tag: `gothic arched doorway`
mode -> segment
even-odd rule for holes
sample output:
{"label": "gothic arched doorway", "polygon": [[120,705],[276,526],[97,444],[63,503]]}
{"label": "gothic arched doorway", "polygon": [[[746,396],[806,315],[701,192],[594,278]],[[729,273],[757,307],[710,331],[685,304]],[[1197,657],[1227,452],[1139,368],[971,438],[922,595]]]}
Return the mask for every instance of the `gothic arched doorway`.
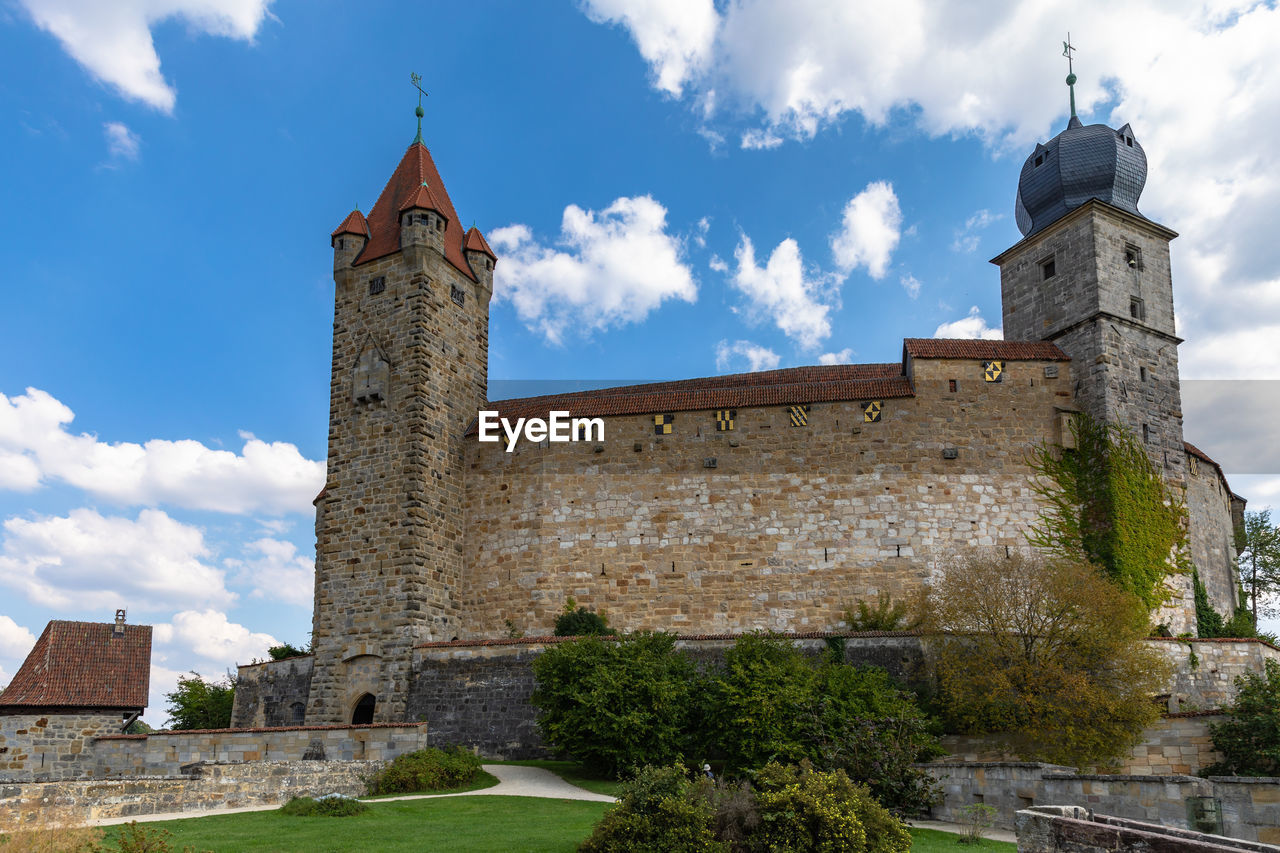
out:
{"label": "gothic arched doorway", "polygon": [[370,724],[373,722],[376,699],[372,694],[365,693],[355,704],[351,720],[352,725]]}

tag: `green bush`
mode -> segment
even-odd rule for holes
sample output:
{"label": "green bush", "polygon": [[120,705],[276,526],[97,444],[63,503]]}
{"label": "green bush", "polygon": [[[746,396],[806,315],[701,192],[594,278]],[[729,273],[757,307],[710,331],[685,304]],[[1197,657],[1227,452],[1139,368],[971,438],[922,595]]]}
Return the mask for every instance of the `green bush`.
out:
{"label": "green bush", "polygon": [[442,749],[429,748],[401,755],[368,780],[369,793],[373,795],[447,790],[463,786],[473,781],[481,769],[481,759],[462,746],[455,746]]}
{"label": "green bush", "polygon": [[1264,674],[1248,673],[1235,679],[1237,694],[1234,704],[1228,711],[1228,719],[1221,723],[1211,723],[1209,727],[1215,749],[1223,756],[1223,760],[1204,769],[1201,775],[1280,776],[1280,663],[1267,659]]}
{"label": "green bush", "polygon": [[874,800],[866,788],[854,784],[842,770],[823,772],[813,770],[807,763],[798,768],[771,763],[756,774],[760,820],[758,828],[748,843],[750,850],[822,851],[826,853],[905,853],[910,850],[911,838],[905,826]]}
{"label": "green bush", "polygon": [[537,723],[545,741],[577,758],[593,772],[611,776],[652,763],[670,764],[682,758],[692,728],[690,721],[696,672],[691,662],[675,650],[673,635],[657,633],[636,633],[614,642],[588,637],[551,647],[534,661],[533,668],[538,684],[531,701],[541,709]]}
{"label": "green bush", "polygon": [[368,811],[368,805],[350,797],[330,795],[318,798],[304,797],[293,797],[279,810],[281,814],[292,816],[320,816],[341,817],[358,815]]}
{"label": "green bush", "polygon": [[590,837],[578,848],[583,853],[729,853],[729,845],[716,841],[711,829],[711,809],[705,800],[695,796],[683,769],[677,765],[668,767],[645,767],[637,773],[635,779],[623,785],[619,806],[607,812]]}
{"label": "green bush", "polygon": [[903,602],[893,602],[890,594],[886,591],[879,593],[874,607],[865,600],[858,600],[854,607],[845,608],[842,617],[851,630],[856,632],[912,630],[919,626],[919,618],[911,614],[908,605]]}
{"label": "green bush", "polygon": [[557,616],[554,626],[554,635],[575,637],[590,636],[616,636],[617,630],[608,627],[604,617],[585,607],[575,607],[576,603],[573,598],[567,598],[563,612]]}

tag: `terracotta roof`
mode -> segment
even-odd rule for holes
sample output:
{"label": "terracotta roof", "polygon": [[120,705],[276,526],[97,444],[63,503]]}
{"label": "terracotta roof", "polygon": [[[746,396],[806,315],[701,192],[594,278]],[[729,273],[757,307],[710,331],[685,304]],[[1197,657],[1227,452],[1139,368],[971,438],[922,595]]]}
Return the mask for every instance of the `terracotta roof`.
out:
{"label": "terracotta roof", "polygon": [[85,707],[140,710],[148,704],[152,627],[145,625],[125,625],[123,637],[113,637],[114,624],[54,620],[49,623],[9,685],[0,695],[0,707]]}
{"label": "terracotta roof", "polygon": [[331,238],[336,237],[341,234],[350,233],[368,238],[368,225],[366,220],[362,213],[355,208],[331,234]]}
{"label": "terracotta roof", "polygon": [[466,262],[462,250],[464,234],[450,199],[428,150],[422,143],[416,141],[410,146],[377,200],[368,217],[370,239],[355,262],[362,264],[390,255],[400,250],[400,212],[403,204],[421,189],[423,182],[427,183],[441,213],[448,219],[443,240],[446,260],[470,279],[476,279]]}
{"label": "terracotta roof", "polygon": [[1070,361],[1069,357],[1055,344],[1045,341],[1015,341],[968,339],[930,339],[908,338],[904,340],[904,352],[914,358],[931,359],[982,359]]}
{"label": "terracotta roof", "polygon": [[489,256],[492,259],[496,260],[496,256],[491,249],[483,235],[476,227],[472,226],[467,232],[464,246],[464,250],[469,251],[478,251]]}
{"label": "terracotta roof", "polygon": [[[613,416],[807,403],[911,397],[915,392],[897,364],[870,364],[803,367],[743,374],[673,381],[491,402],[488,406],[508,418],[544,416],[552,410],[565,410],[578,417]],[[477,425],[473,421],[466,434],[475,434]]]}
{"label": "terracotta roof", "polygon": [[1214,467],[1219,477],[1230,493],[1229,485],[1221,466],[1207,454],[1191,443],[1184,441],[1184,448],[1188,454],[1192,455]]}
{"label": "terracotta roof", "polygon": [[408,195],[399,208],[399,213],[415,208],[433,211],[442,212],[438,202],[430,187],[424,181],[418,188]]}

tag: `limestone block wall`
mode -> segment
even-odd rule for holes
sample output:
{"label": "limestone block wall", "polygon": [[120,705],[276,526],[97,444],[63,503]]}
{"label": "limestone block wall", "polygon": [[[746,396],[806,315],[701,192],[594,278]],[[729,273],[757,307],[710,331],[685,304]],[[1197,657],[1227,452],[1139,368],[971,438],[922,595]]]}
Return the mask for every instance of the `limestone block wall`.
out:
{"label": "limestone block wall", "polygon": [[734,431],[718,432],[713,411],[675,413],[672,435],[655,436],[653,415],[606,417],[604,442],[518,444],[513,452],[471,438],[466,450],[467,566],[461,598],[468,618],[460,639],[500,638],[513,628],[529,635],[548,634],[567,597],[606,615],[615,627],[720,634],[755,630],[812,631],[837,629],[842,608],[855,599],[886,591],[901,599],[920,587],[950,554],[969,547],[1025,548],[1025,530],[1039,512],[1024,457],[1029,447],[1058,437],[1055,405],[1071,405],[1072,383],[1066,365],[1051,379],[1043,362],[1007,362],[1003,383],[984,383],[982,361],[914,361],[915,398],[884,400],[880,422],[866,423],[860,401],[813,404],[805,427],[792,427],[785,406],[738,410]]}
{"label": "limestone block wall", "polygon": [[94,775],[95,759],[92,750],[92,741],[97,735],[120,731],[122,716],[119,712],[108,713],[28,714],[0,715],[0,781],[35,780],[43,781],[88,778]]}
{"label": "limestone block wall", "polygon": [[184,767],[200,762],[287,762],[304,760],[357,762],[389,760],[401,754],[423,748],[427,745],[427,726],[419,724],[372,724],[360,726],[306,726],[298,727],[157,732],[144,735],[120,735],[100,737],[94,740],[95,776],[102,778],[148,775],[177,775]]}
{"label": "limestone block wall", "polygon": [[1229,616],[1236,610],[1237,601],[1236,555],[1230,493],[1217,468],[1188,454],[1188,486],[1185,497],[1189,520],[1189,541],[1192,559],[1206,588],[1211,605],[1219,612]]}
{"label": "limestone block wall", "polygon": [[1204,711],[1224,708],[1231,704],[1235,695],[1234,680],[1247,672],[1262,673],[1267,659],[1280,661],[1280,650],[1263,641],[1252,639],[1196,639],[1152,638],[1149,642],[1175,665],[1173,681],[1167,689],[1171,695],[1170,708],[1181,711]]}
{"label": "limestone block wall", "polygon": [[246,764],[205,764],[188,776],[37,783],[0,783],[0,831],[53,816],[70,822],[219,808],[232,808],[281,803],[295,796],[317,796],[333,792],[357,797],[368,792],[363,778],[383,767],[383,761],[284,761]]}
{"label": "limestone block wall", "polygon": [[305,713],[310,687],[314,658],[310,655],[241,666],[238,670],[231,724],[231,728],[255,728],[300,725],[305,721]]}

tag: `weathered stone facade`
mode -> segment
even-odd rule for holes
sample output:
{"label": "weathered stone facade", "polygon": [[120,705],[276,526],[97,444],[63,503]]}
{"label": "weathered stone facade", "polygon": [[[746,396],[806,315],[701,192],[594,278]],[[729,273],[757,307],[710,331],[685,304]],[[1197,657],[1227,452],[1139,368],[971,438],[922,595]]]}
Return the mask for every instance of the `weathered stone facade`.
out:
{"label": "weathered stone facade", "polygon": [[309,694],[314,660],[313,654],[280,660],[240,666],[237,677],[231,724],[232,728],[256,728],[301,725],[305,720],[306,701]]}
{"label": "weathered stone facade", "polygon": [[120,714],[103,712],[75,712],[69,713],[17,714],[0,714],[0,780],[28,780],[45,781],[90,778],[95,775],[96,761],[92,748],[93,739],[100,735],[118,733],[122,723]]}

